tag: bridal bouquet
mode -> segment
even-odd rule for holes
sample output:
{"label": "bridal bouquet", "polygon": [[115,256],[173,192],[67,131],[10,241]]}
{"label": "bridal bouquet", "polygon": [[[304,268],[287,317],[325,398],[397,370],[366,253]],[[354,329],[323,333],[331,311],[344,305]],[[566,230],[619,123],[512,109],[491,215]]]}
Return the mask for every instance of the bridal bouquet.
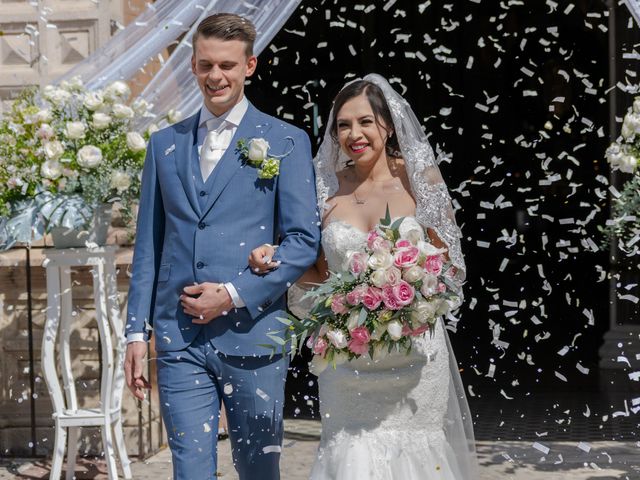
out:
{"label": "bridal bouquet", "polygon": [[307,345],[315,355],[311,365],[315,373],[319,373],[330,364],[334,365],[366,355],[379,358],[394,350],[408,352],[411,348],[412,338],[433,330],[437,319],[455,306],[458,299],[452,279],[456,269],[445,258],[446,249],[439,249],[424,240],[423,231],[411,230],[403,236],[399,231],[403,218],[392,223],[387,211],[387,216],[368,235],[366,245],[362,250],[350,252],[343,272],[331,273],[329,279],[305,295],[313,298],[313,305],[308,318],[301,320],[294,318],[280,320],[288,326],[284,340],[272,334],[271,339],[283,345],[291,342],[293,353],[301,346],[300,342],[309,336]]}
{"label": "bridal bouquet", "polygon": [[[126,83],[117,80],[101,90],[87,90],[78,77],[57,86],[50,85],[40,89],[27,89],[13,104],[11,109],[0,118],[0,223],[5,237],[11,236],[6,232],[32,230],[40,234],[54,227],[78,228],[87,223],[98,205],[118,201],[125,221],[132,219],[132,206],[139,196],[140,176],[146,149],[146,138],[133,128],[137,117],[147,114],[150,106],[143,100],[134,101],[131,106],[127,105],[131,92]],[[5,248],[10,239],[4,238]]]}
{"label": "bridal bouquet", "polygon": [[[621,137],[610,145],[606,152],[606,157],[612,168],[631,175],[629,179],[625,181],[620,192],[614,192],[614,197],[612,201],[612,219],[608,220],[606,226],[600,229],[610,238],[618,238],[620,248],[625,251],[638,248],[640,237],[640,105],[640,97],[636,97],[632,107],[624,117],[621,133]],[[608,244],[604,244],[602,248],[608,248]]]}

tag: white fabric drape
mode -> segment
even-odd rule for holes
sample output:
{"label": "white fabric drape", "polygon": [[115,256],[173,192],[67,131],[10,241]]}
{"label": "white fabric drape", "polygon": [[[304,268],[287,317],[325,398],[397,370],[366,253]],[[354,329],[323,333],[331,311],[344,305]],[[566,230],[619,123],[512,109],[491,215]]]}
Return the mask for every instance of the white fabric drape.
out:
{"label": "white fabric drape", "polygon": [[181,40],[139,97],[152,103],[151,116],[144,119],[137,127],[142,130],[172,109],[177,109],[185,115],[193,114],[201,106],[201,97],[196,83],[191,72],[190,61],[192,50],[191,40],[198,23],[207,16],[219,12],[235,13],[252,21],[256,27],[257,35],[254,51],[257,56],[271,41],[297,7],[301,0],[160,0],[154,4],[149,4],[146,10],[102,47],[57,80],[61,81],[78,75],[91,88],[101,88],[115,80],[129,80],[181,36]]}

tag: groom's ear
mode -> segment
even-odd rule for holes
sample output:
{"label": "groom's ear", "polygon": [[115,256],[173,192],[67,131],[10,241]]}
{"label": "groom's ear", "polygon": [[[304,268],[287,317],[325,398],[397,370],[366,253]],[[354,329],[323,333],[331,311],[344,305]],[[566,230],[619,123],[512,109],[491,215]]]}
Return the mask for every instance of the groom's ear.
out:
{"label": "groom's ear", "polygon": [[257,61],[257,56],[253,55],[248,58],[247,63],[246,77],[249,77],[253,75],[256,69],[258,60]]}
{"label": "groom's ear", "polygon": [[196,61],[195,56],[193,53],[191,59],[191,64],[192,72],[195,76],[196,73]]}

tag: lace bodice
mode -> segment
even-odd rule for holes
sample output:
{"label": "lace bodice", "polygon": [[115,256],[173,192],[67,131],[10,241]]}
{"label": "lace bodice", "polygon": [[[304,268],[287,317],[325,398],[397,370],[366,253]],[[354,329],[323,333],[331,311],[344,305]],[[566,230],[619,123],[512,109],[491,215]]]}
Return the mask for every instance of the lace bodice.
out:
{"label": "lace bodice", "polygon": [[[327,223],[322,232],[322,245],[330,270],[335,272],[345,270],[345,264],[351,252],[362,249],[366,241],[368,233],[363,231],[344,221],[340,220],[332,220]],[[400,226],[400,234],[404,236],[411,230],[418,230],[424,239],[423,230],[421,226],[413,216],[406,216]]]}

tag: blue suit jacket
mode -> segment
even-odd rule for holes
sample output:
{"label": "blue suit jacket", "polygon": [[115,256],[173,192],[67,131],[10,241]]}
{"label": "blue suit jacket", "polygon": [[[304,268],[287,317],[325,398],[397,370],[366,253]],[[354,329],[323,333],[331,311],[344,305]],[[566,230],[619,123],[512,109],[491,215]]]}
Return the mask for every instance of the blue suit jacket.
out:
{"label": "blue suit jacket", "polygon": [[[186,348],[202,329],[217,349],[229,355],[264,355],[270,352],[259,344],[270,343],[266,332],[284,330],[277,318],[285,316],[285,292],[317,258],[320,235],[311,152],[309,138],[302,130],[259,111],[250,104],[229,147],[213,171],[208,191],[196,191],[193,155],[197,155],[195,147],[199,113],[151,135],[142,176],[142,187],[128,303],[126,333],[143,332],[148,336],[150,325],[156,334],[156,350],[173,351]],[[192,318],[183,312],[179,299],[184,286],[204,282],[232,282],[245,304],[245,308],[236,309],[204,326],[193,324]],[[294,148],[281,162],[279,175],[269,180],[258,179],[256,167],[244,164],[235,148],[238,139],[261,138],[269,141],[269,154],[280,155]],[[248,267],[247,260],[252,249],[264,243],[274,243],[277,238],[280,244],[275,259],[282,262],[280,268],[265,276],[254,275]]]}

